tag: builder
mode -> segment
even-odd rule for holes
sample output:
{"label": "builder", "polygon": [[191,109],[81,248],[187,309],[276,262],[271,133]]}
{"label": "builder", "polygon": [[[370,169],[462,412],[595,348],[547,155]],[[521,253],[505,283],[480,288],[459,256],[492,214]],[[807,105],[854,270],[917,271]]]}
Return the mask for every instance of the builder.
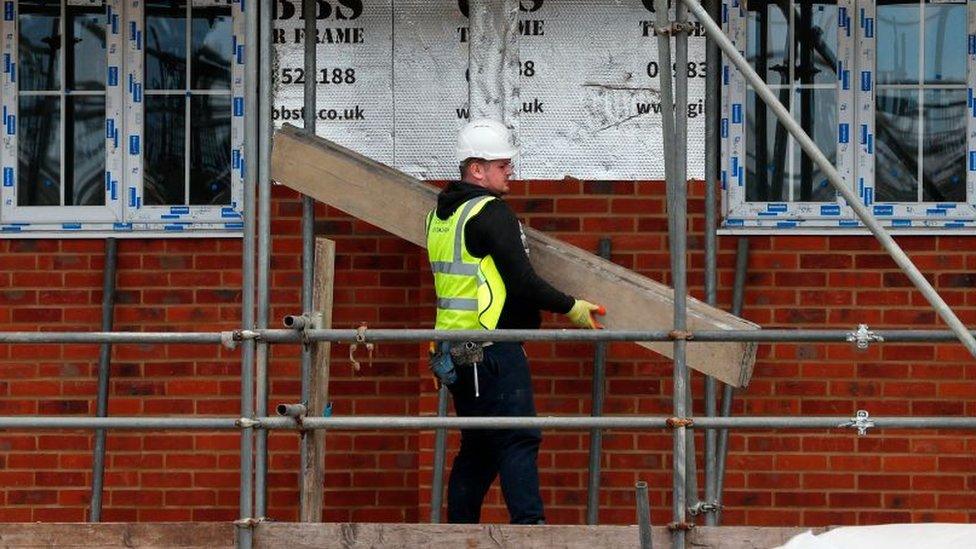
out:
{"label": "builder", "polygon": [[[579,328],[598,328],[592,314],[603,314],[599,306],[565,295],[538,276],[530,264],[523,231],[512,209],[500,198],[508,192],[513,160],[517,152],[509,130],[498,121],[483,119],[470,122],[459,133],[457,150],[462,181],[450,183],[438,196],[437,207],[427,217],[427,245],[438,299],[436,329],[538,329],[541,322],[540,309],[564,314]],[[545,522],[539,487],[537,457],[542,433],[536,429],[484,430],[462,430],[461,448],[453,464],[448,487],[448,520],[453,523],[479,523],[483,499],[496,476],[500,477],[501,489],[513,524],[539,524]],[[456,370],[441,377],[451,390],[457,416],[536,416],[531,380],[525,352],[520,342],[452,344],[450,353]]]}

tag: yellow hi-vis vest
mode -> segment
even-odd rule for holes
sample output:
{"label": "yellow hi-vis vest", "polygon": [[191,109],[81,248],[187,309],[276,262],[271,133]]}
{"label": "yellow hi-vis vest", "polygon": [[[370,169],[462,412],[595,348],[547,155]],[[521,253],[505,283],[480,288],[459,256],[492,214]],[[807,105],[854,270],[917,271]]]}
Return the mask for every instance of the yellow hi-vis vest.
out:
{"label": "yellow hi-vis vest", "polygon": [[477,214],[494,196],[483,196],[471,199],[461,204],[447,220],[440,220],[433,209],[427,216],[427,250],[434,278],[434,285],[437,296],[437,309],[435,329],[471,330],[478,329],[494,329],[497,325],[506,297],[505,285],[490,255],[483,258],[476,258],[470,254],[465,244],[464,231],[467,221]]}

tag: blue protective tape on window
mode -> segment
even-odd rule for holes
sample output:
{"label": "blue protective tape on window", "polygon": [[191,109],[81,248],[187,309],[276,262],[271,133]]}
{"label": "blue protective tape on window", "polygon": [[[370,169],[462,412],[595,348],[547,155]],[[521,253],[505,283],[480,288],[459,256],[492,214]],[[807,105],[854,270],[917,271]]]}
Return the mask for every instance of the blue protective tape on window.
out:
{"label": "blue protective tape on window", "polygon": [[893,215],[893,205],[881,204],[883,205],[874,205],[873,212],[875,216],[889,216]]}
{"label": "blue protective tape on window", "polygon": [[116,87],[118,84],[118,78],[119,70],[117,66],[110,66],[108,69],[108,76],[107,80],[108,86],[112,87]]}
{"label": "blue protective tape on window", "polygon": [[947,210],[940,208],[926,208],[926,214],[932,216],[938,216],[943,217],[947,215]]}
{"label": "blue protective tape on window", "polygon": [[78,230],[82,229],[82,225],[79,223],[63,223],[62,225],[62,229],[67,230]]}
{"label": "blue protective tape on window", "polygon": [[184,225],[180,224],[168,224],[163,227],[167,231],[183,231],[184,229]]}
{"label": "blue protective tape on window", "polygon": [[238,230],[243,229],[243,223],[225,223],[225,228],[231,230]]}
{"label": "blue protective tape on window", "polygon": [[866,18],[864,27],[865,33],[865,38],[873,38],[874,30],[874,18]]}
{"label": "blue protective tape on window", "polygon": [[847,123],[843,123],[839,125],[839,141],[841,144],[845,144],[849,143],[849,137],[850,125]]}
{"label": "blue protective tape on window", "polygon": [[113,230],[118,231],[132,231],[132,223],[113,223]]}
{"label": "blue protective tape on window", "polygon": [[871,73],[868,71],[861,71],[861,90],[866,92],[871,90]]}
{"label": "blue protective tape on window", "polygon": [[130,155],[138,155],[140,150],[140,141],[138,135],[130,135],[129,140],[129,151]]}
{"label": "blue protective tape on window", "polygon": [[820,210],[820,214],[826,216],[837,216],[841,214],[840,206],[835,204],[829,205],[821,205]]}
{"label": "blue protective tape on window", "polygon": [[912,221],[908,219],[893,219],[891,223],[892,223],[892,227],[908,227],[912,226]]}
{"label": "blue protective tape on window", "polygon": [[190,212],[190,208],[187,206],[172,206],[170,209],[170,213],[176,215],[188,215]]}
{"label": "blue protective tape on window", "polygon": [[785,213],[788,209],[788,205],[785,203],[771,203],[767,205],[767,211],[772,212]]}
{"label": "blue protective tape on window", "polygon": [[5,1],[4,4],[4,21],[14,21],[14,1]]}
{"label": "blue protective tape on window", "polygon": [[797,227],[799,223],[796,221],[779,221],[775,224],[777,228],[792,228]]}
{"label": "blue protective tape on window", "polygon": [[14,187],[14,169],[11,167],[3,167],[3,187]]}

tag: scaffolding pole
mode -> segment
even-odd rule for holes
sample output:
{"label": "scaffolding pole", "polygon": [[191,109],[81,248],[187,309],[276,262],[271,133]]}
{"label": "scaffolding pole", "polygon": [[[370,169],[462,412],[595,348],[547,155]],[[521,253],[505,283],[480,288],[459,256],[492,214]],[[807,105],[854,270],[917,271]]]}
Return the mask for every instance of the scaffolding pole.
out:
{"label": "scaffolding pole", "polygon": [[[660,342],[675,341],[676,335],[669,331],[609,330],[592,331],[555,329],[531,330],[504,330],[484,331],[416,329],[372,329],[361,332],[349,329],[308,330],[302,333],[286,329],[240,330],[220,332],[0,332],[0,344],[25,344],[48,343],[75,344],[222,344],[232,348],[247,341],[263,341],[276,344],[314,342],[352,343],[359,342],[413,342],[434,340],[453,341],[478,341],[629,342]],[[830,329],[818,330],[789,329],[749,330],[713,330],[689,331],[679,336],[691,345],[715,342],[804,343],[847,343],[857,345],[859,341],[866,345],[878,343],[952,343],[958,341],[956,333],[945,330],[868,330],[864,324],[853,330]]]}
{"label": "scaffolding pole", "polygon": [[[706,304],[717,307],[716,288],[717,272],[716,193],[719,142],[717,128],[718,101],[720,97],[719,62],[719,54],[717,46],[711,38],[706,38],[705,119],[705,147],[704,170],[705,202],[704,255],[705,269],[704,288]],[[710,430],[705,433],[705,449],[704,453],[705,471],[705,488],[704,501],[708,504],[714,504],[716,500],[717,444],[715,431]],[[709,417],[716,416],[717,400],[717,380],[711,376],[706,376],[704,386],[705,415]],[[719,8],[719,0],[706,0],[706,8],[714,18]],[[708,512],[705,516],[706,525],[715,525],[715,512]]]}
{"label": "scaffolding pole", "polygon": [[538,429],[584,431],[591,429],[620,430],[654,430],[675,429],[678,422],[691,429],[781,429],[806,430],[844,429],[862,434],[878,429],[927,429],[976,430],[976,417],[914,417],[902,416],[875,417],[864,414],[852,417],[838,416],[816,416],[808,417],[782,416],[698,417],[679,418],[662,416],[605,416],[598,418],[587,416],[491,417],[383,416],[304,417],[298,418],[282,416],[256,417],[110,417],[0,416],[0,429],[17,430],[35,429],[50,430],[108,429],[150,431],[177,430],[239,430],[245,433],[258,429],[294,431],[323,429],[348,431],[371,430],[400,431],[443,429]]}
{"label": "scaffolding pole", "polygon": [[[270,80],[272,49],[271,28],[272,15],[270,2],[262,0],[259,4],[260,10],[260,52],[258,133],[259,137],[259,162],[257,220],[258,225],[257,298],[256,329],[267,329],[269,320],[270,256],[271,251],[270,218],[271,214],[270,201],[271,186],[270,177],[270,143],[272,134],[271,107],[272,98]],[[268,463],[267,432],[259,430],[256,434],[255,461],[255,517],[265,517],[267,504],[267,473]],[[267,342],[258,340],[256,351],[256,415],[267,416],[268,398],[268,372],[270,348]]]}
{"label": "scaffolding pole", "polygon": [[[257,116],[259,77],[257,58],[258,46],[258,14],[254,2],[241,6],[245,14],[246,27],[245,40],[245,135],[243,217],[242,313],[241,322],[245,330],[254,329],[255,319],[254,301],[255,295],[255,204],[258,158],[258,123]],[[254,431],[246,427],[241,430],[239,515],[237,535],[238,549],[250,549],[253,544],[253,492],[254,480],[253,459]],[[254,393],[255,359],[255,339],[243,340],[241,359],[241,389],[240,412],[242,417],[246,418],[255,416]]]}
{"label": "scaffolding pole", "polygon": [[[686,330],[686,265],[685,258],[686,242],[686,183],[679,180],[685,172],[686,162],[678,157],[682,148],[680,144],[680,131],[676,129],[675,105],[672,86],[670,35],[673,27],[670,20],[667,0],[654,0],[656,14],[660,76],[660,90],[663,138],[665,151],[665,168],[667,196],[670,261],[674,293],[673,330],[677,332]],[[673,433],[672,520],[671,525],[673,547],[683,548],[685,544],[687,488],[686,484],[687,462],[687,431],[684,424],[676,424]],[[685,358],[686,344],[685,340],[675,340],[673,344],[673,383],[672,406],[674,416],[680,418],[687,416],[688,372]]]}
{"label": "scaffolding pole", "polygon": [[[113,328],[117,263],[117,239],[108,237],[105,242],[105,261],[103,279],[102,314],[101,328],[105,331],[109,331]],[[100,429],[95,432],[93,455],[93,469],[90,514],[90,522],[100,522],[101,518],[106,440],[106,430]],[[99,360],[96,417],[107,417],[112,347],[110,343],[101,343]]]}
{"label": "scaffolding pole", "polygon": [[[314,135],[316,130],[317,103],[316,52],[317,35],[316,18],[317,2],[307,1],[303,3],[304,25],[304,39],[303,43],[305,80],[304,93],[304,129]],[[303,315],[311,319],[313,304],[314,254],[314,225],[315,219],[314,198],[302,195],[302,290],[301,295]],[[301,402],[307,406],[310,401],[311,390],[313,349],[310,344],[304,343],[301,349]],[[300,445],[300,465],[302,473],[313,466],[308,462],[313,455],[314,438],[303,433]],[[299,516],[308,521],[304,509],[299,509]]]}

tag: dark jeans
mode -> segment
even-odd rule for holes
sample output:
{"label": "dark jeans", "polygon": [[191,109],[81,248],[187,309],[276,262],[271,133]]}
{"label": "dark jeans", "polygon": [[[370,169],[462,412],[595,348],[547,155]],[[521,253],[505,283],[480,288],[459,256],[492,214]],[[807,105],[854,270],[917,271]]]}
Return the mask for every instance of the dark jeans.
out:
{"label": "dark jeans", "polygon": [[[543,507],[539,489],[537,456],[542,434],[538,429],[485,430],[467,429],[462,431],[460,450],[454,461],[448,485],[448,520],[452,523],[478,523],[484,498],[496,476],[500,477],[501,489],[513,524],[538,524],[544,522]],[[520,343],[496,343],[485,348],[484,362],[478,363],[476,368],[468,365],[458,367],[458,381],[450,387],[457,415],[462,417],[479,416],[536,416],[531,379],[525,352]],[[477,370],[479,396],[475,396],[474,374]]]}

